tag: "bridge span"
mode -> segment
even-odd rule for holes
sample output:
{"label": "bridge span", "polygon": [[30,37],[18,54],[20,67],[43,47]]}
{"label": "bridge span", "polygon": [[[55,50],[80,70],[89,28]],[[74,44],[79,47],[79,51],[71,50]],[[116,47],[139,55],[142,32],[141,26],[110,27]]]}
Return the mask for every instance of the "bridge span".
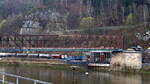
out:
{"label": "bridge span", "polygon": [[[119,36],[103,35],[0,35],[0,48],[3,48],[1,49],[2,51],[4,47],[5,50],[12,49],[19,49],[24,51],[24,50],[28,49],[32,50],[32,48],[37,48],[39,49],[37,50],[41,50],[42,47],[44,51],[61,50],[62,52],[62,49],[66,51],[68,51],[68,48],[71,51],[75,50],[76,51],[82,51],[94,48],[95,49],[103,48],[107,48],[111,49],[112,48],[114,49],[119,48],[123,48],[124,45],[123,36]],[[33,49],[35,50],[37,49]],[[48,48],[50,49],[47,49]]]}
{"label": "bridge span", "polygon": [[84,52],[97,51],[106,51],[110,52],[117,51],[122,51],[122,49],[115,49],[111,48],[113,49],[109,48],[111,49],[105,48],[106,49],[98,48],[35,48],[21,49],[17,49],[13,48],[15,49],[11,48],[0,48],[0,52],[11,52],[15,53],[16,52]]}

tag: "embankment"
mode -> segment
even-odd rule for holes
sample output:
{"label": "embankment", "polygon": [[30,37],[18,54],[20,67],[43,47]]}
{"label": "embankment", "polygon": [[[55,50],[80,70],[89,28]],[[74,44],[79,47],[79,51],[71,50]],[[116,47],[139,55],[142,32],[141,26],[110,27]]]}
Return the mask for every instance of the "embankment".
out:
{"label": "embankment", "polygon": [[79,66],[67,64],[66,65],[65,61],[57,59],[37,59],[33,58],[35,59],[27,58],[1,58],[0,61],[0,66],[11,66],[26,67],[35,67],[35,68],[37,67],[48,68],[56,70],[70,70],[68,71],[75,69],[75,71],[77,71],[84,72],[88,70],[84,67],[86,66]]}

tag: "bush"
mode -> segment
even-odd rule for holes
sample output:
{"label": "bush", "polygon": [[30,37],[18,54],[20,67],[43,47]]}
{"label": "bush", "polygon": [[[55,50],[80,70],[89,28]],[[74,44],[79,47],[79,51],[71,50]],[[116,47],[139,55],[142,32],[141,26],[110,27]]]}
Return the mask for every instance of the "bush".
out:
{"label": "bush", "polygon": [[133,19],[133,14],[131,12],[127,17],[126,23],[129,25],[130,25],[134,24]]}
{"label": "bush", "polygon": [[94,27],[94,18],[92,17],[83,17],[80,22],[80,27],[83,28],[90,28]]}

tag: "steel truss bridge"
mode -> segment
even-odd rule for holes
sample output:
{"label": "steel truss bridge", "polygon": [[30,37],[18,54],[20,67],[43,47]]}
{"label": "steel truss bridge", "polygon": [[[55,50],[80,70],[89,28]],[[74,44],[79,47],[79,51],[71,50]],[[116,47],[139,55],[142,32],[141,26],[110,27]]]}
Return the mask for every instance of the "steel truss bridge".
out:
{"label": "steel truss bridge", "polygon": [[0,35],[0,51],[3,52],[24,52],[28,51],[33,52],[68,52],[66,51],[75,52],[81,52],[92,51],[106,49],[122,49],[123,47],[123,36],[117,36],[99,35]]}
{"label": "steel truss bridge", "polygon": [[13,49],[9,48],[11,49],[5,48],[4,49],[0,48],[0,52],[84,52],[97,51],[105,51],[110,52],[114,52],[118,51],[116,52],[122,51],[122,49],[107,49],[93,48],[38,48],[24,49]]}

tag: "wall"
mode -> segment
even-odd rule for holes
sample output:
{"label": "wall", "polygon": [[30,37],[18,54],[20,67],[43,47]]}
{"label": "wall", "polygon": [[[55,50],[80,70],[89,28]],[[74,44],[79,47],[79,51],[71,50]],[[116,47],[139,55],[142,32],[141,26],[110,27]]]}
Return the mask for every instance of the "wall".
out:
{"label": "wall", "polygon": [[142,54],[139,52],[131,51],[129,52],[128,50],[127,52],[119,53],[115,54],[112,58],[111,63],[111,69],[116,70],[138,70],[142,68]]}

